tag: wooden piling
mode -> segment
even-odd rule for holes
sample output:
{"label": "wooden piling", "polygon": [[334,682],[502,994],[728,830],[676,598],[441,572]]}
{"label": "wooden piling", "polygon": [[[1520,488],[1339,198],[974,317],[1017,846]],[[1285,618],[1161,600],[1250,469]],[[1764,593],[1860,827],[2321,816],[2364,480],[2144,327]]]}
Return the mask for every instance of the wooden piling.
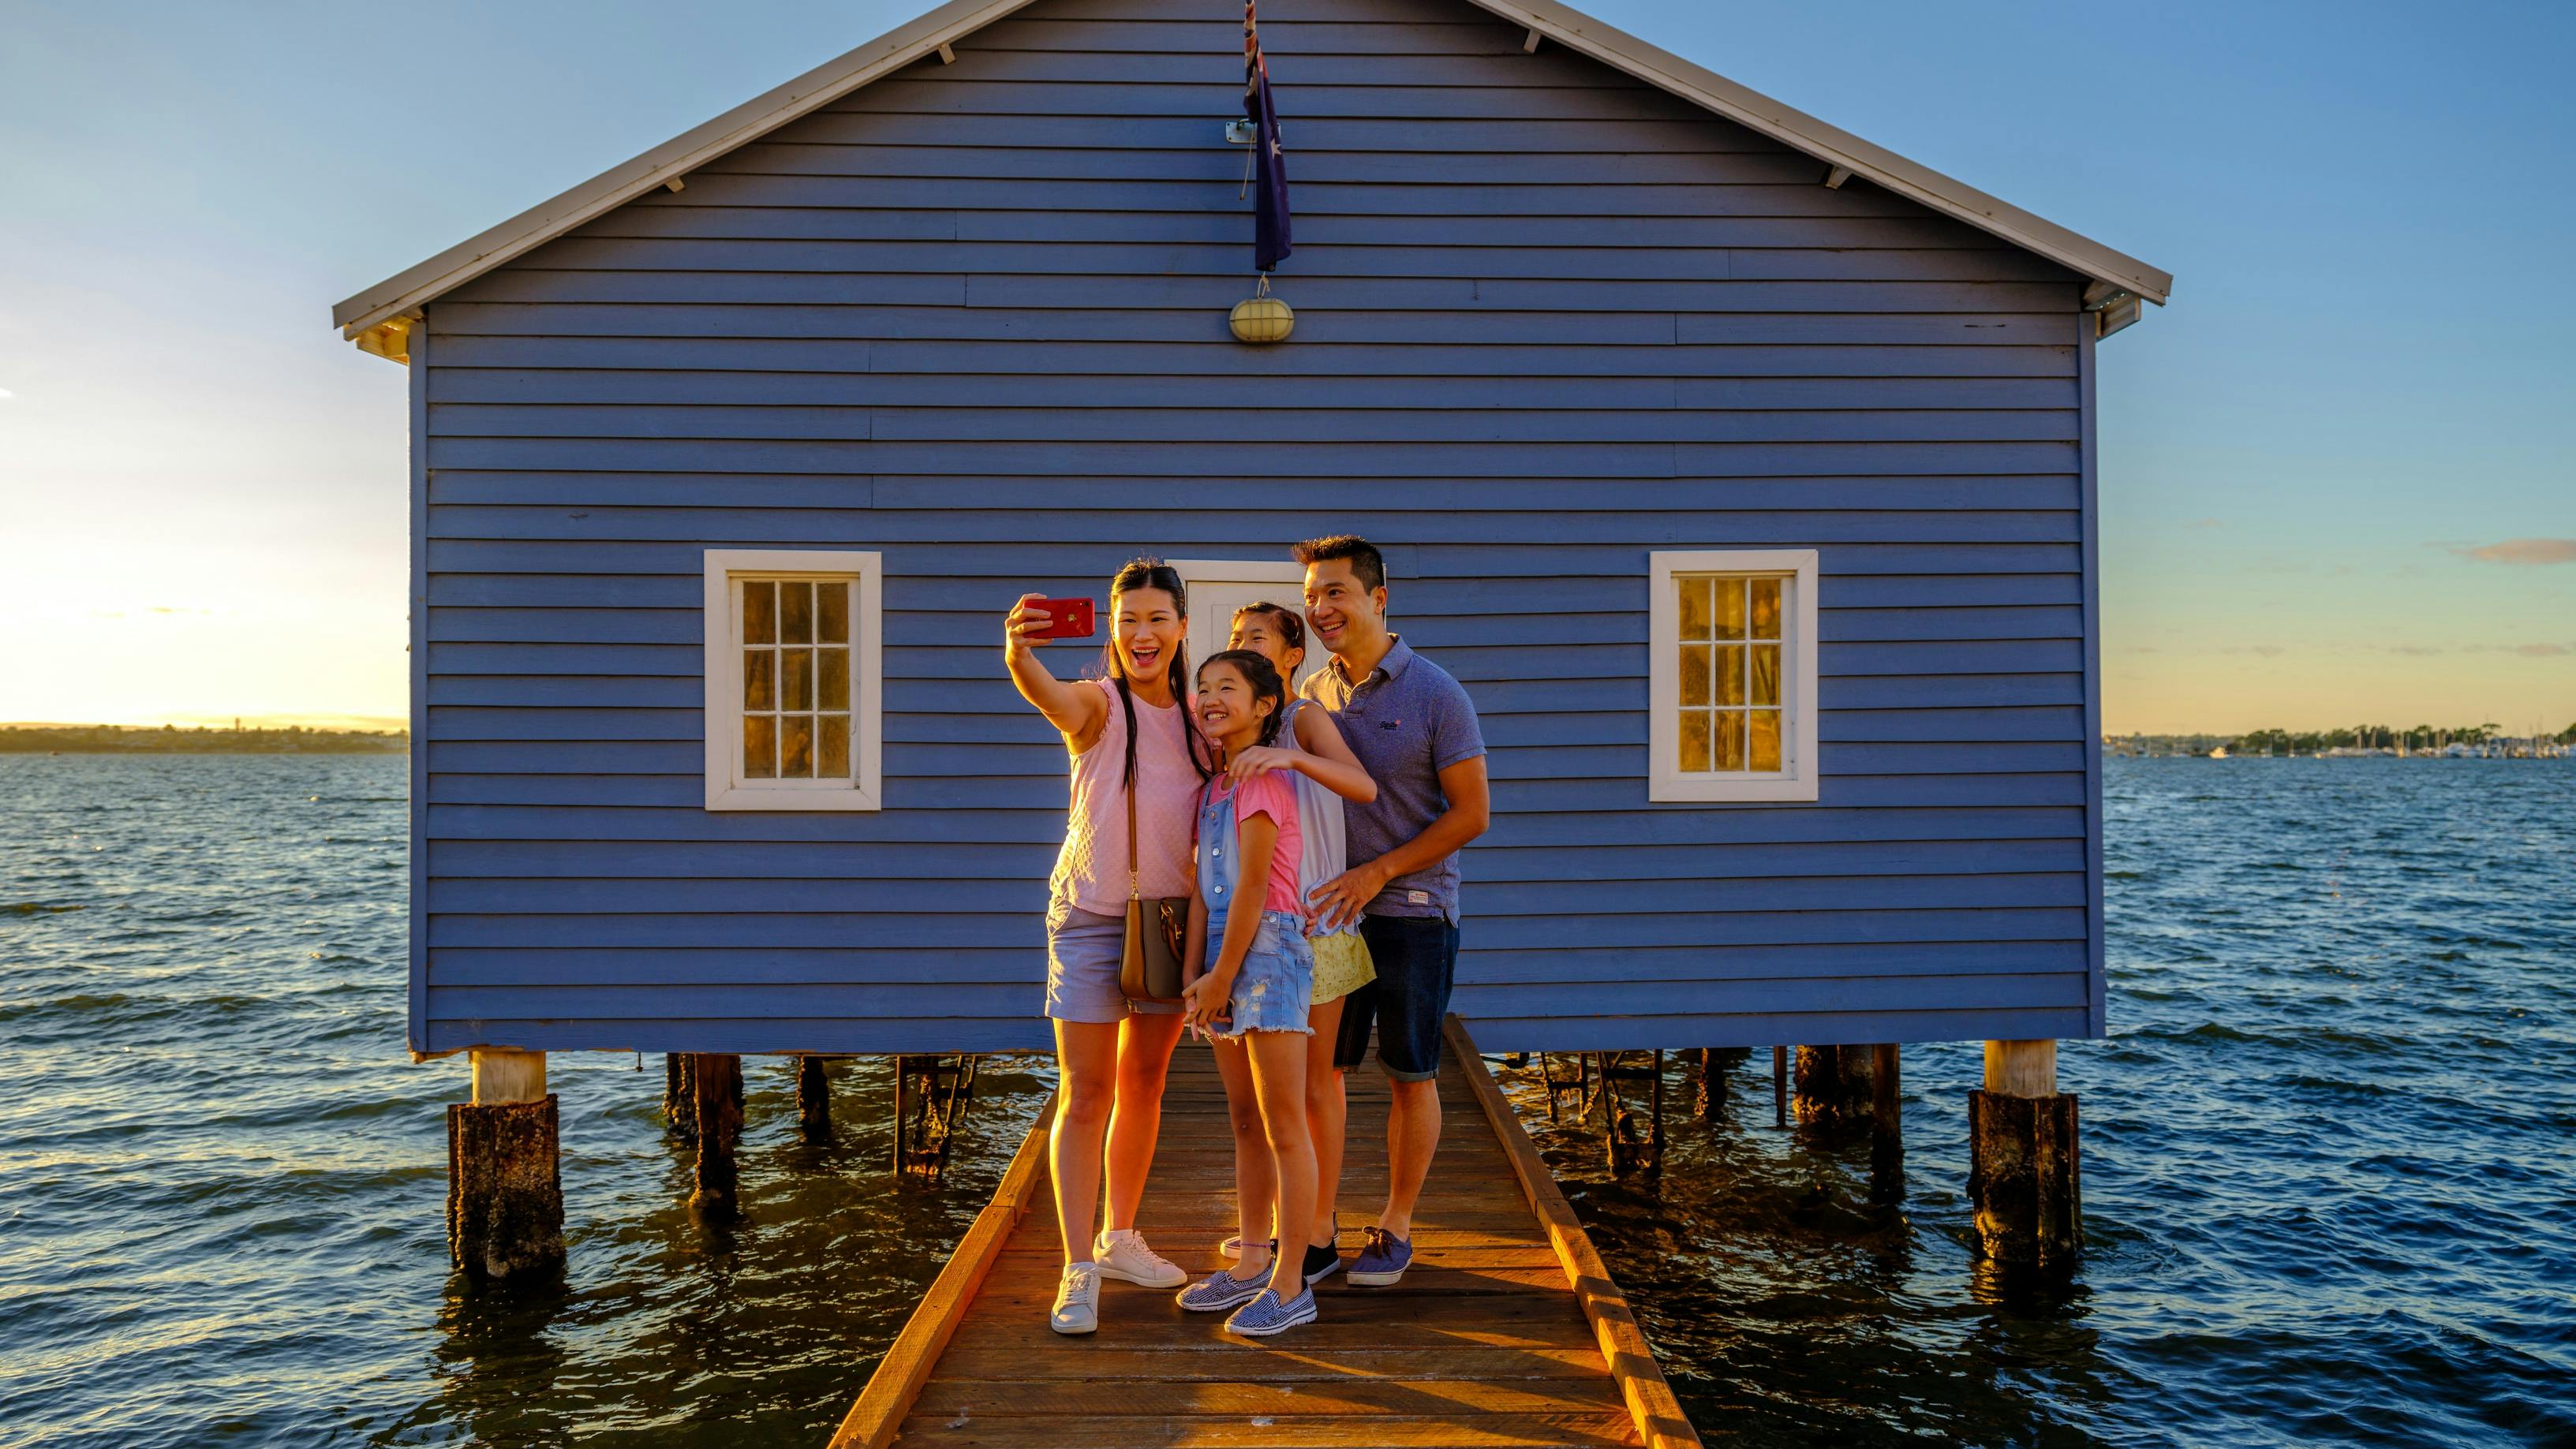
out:
{"label": "wooden piling", "polygon": [[1717,1048],[1701,1048],[1694,1052],[1698,1067],[1695,1108],[1703,1119],[1716,1120],[1725,1114],[1730,1055]]}
{"label": "wooden piling", "polygon": [[817,1144],[829,1142],[832,1137],[830,1090],[823,1061],[820,1057],[806,1055],[796,1058],[798,1108],[800,1131],[807,1142]]}
{"label": "wooden piling", "polygon": [[1901,1193],[1904,1151],[1902,1129],[1900,1048],[1896,1043],[1878,1044],[1871,1048],[1872,1132],[1871,1166],[1874,1191],[1882,1194]]}
{"label": "wooden piling", "polygon": [[1788,1070],[1787,1047],[1775,1045],[1772,1049],[1772,1066],[1775,1127],[1786,1129],[1788,1123],[1788,1111],[1787,1084]]}
{"label": "wooden piling", "polygon": [[1799,1046],[1795,1050],[1796,1068],[1791,1107],[1802,1126],[1833,1127],[1852,1121],[1868,1104],[1870,1093],[1868,1078],[1869,1049],[1863,1047]]}
{"label": "wooden piling", "polygon": [[471,1055],[474,1101],[448,1107],[450,1162],[447,1223],[452,1265],[476,1277],[497,1279],[559,1266],[565,1257],[557,1098],[546,1092],[543,1053],[475,1050]]}
{"label": "wooden piling", "polygon": [[2056,1266],[2073,1260],[2082,1244],[2077,1097],[2056,1092],[2055,1041],[1994,1041],[1986,1044],[1985,1089],[1970,1093],[1971,1164],[1968,1189],[1984,1253],[1992,1260],[2010,1266]]}
{"label": "wooden piling", "polygon": [[662,1108],[668,1134],[682,1142],[694,1142],[696,1134],[695,1123],[694,1088],[689,1069],[690,1057],[686,1054],[670,1053],[665,1055],[666,1085]]}
{"label": "wooden piling", "polygon": [[743,1114],[741,1063],[737,1054],[694,1054],[689,1065],[693,1091],[693,1112],[696,1129],[697,1159],[691,1206],[719,1216],[736,1211],[737,1166],[736,1153]]}

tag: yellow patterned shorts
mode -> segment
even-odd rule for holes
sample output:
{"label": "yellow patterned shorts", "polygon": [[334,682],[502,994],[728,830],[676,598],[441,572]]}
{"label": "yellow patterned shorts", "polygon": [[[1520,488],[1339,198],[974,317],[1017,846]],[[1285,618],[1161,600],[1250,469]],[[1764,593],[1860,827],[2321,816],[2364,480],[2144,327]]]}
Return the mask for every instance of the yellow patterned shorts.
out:
{"label": "yellow patterned shorts", "polygon": [[1309,942],[1314,959],[1312,1003],[1318,1005],[1337,1000],[1376,978],[1374,965],[1364,939],[1355,932],[1333,932],[1309,937]]}

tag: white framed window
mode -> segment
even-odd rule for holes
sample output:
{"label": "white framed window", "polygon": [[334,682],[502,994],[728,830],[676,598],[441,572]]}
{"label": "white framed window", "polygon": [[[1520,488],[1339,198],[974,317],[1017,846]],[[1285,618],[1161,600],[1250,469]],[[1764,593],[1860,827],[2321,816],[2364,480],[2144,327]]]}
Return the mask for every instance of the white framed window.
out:
{"label": "white framed window", "polygon": [[1758,802],[1816,800],[1817,554],[1814,550],[1657,551],[1650,554],[1650,722],[1649,799],[1658,802]]}
{"label": "white framed window", "polygon": [[704,554],[705,676],[705,803],[708,810],[873,811],[882,808],[881,554],[861,551],[708,549]]}

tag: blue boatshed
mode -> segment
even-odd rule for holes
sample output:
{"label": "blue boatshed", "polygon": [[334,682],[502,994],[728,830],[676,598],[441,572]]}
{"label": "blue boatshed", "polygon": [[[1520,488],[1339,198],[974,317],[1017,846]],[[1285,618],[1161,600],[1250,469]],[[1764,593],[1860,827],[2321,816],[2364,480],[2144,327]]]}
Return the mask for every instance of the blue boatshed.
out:
{"label": "blue boatshed", "polygon": [[1202,641],[1245,598],[1295,599],[1290,541],[1347,529],[1386,548],[1396,628],[1465,682],[1491,744],[1494,826],[1469,852],[1457,1009],[1491,1050],[2098,1037],[2104,1023],[2094,348],[2169,292],[2169,276],[1547,0],[1265,0],[1260,17],[1291,178],[1297,247],[1272,280],[1296,318],[1284,342],[1236,341],[1227,311],[1252,294],[1239,11],[1209,0],[958,0],[339,305],[344,335],[409,367],[412,449],[412,1048],[773,1053],[961,1052],[1043,1047],[1041,912],[1067,791],[1062,747],[1001,672],[999,617],[1021,591],[1092,595],[1135,552],[1184,561]]}

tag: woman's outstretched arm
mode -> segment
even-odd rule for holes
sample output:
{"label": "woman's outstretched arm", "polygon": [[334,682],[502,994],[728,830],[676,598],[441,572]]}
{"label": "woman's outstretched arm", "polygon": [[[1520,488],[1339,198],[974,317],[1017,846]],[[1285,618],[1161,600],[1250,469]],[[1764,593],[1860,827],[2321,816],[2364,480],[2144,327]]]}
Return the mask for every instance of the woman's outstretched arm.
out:
{"label": "woman's outstretched arm", "polygon": [[1005,663],[1013,682],[1021,694],[1066,737],[1075,754],[1085,752],[1099,738],[1107,718],[1107,700],[1099,690],[1057,680],[1038,657],[1033,634],[1050,623],[1048,611],[1034,606],[1044,596],[1032,594],[1021,596],[1006,618]]}

